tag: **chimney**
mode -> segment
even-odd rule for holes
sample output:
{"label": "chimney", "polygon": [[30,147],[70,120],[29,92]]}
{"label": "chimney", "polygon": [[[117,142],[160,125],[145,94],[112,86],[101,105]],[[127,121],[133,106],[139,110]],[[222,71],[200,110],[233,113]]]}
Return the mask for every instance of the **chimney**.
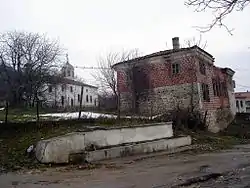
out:
{"label": "chimney", "polygon": [[172,39],[172,43],[174,51],[175,50],[180,48],[179,39],[179,37],[175,37],[173,38]]}

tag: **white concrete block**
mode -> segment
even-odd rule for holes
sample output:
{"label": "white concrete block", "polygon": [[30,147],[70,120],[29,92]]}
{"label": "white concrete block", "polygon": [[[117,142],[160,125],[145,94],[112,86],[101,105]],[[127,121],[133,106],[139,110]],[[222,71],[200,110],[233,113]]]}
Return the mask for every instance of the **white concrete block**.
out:
{"label": "white concrete block", "polygon": [[81,152],[85,151],[85,148],[91,145],[98,147],[96,148],[119,145],[126,143],[133,143],[171,137],[173,136],[172,122],[168,122],[166,123],[159,123],[149,124],[138,127],[115,128],[106,130],[96,130],[88,132],[81,132],[71,133],[63,136],[57,137],[51,139],[39,141],[36,146],[36,157],[40,163],[69,163],[69,155],[73,153]]}

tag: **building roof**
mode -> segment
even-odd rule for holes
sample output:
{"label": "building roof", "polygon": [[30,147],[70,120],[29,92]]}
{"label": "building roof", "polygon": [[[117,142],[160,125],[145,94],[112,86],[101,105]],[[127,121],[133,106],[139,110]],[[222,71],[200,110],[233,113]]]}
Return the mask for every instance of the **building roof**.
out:
{"label": "building roof", "polygon": [[117,63],[112,66],[113,68],[118,65],[126,63],[130,63],[135,61],[144,60],[150,58],[164,55],[168,55],[178,52],[188,51],[193,49],[197,49],[201,51],[213,59],[215,58],[210,54],[196,45],[191,47],[185,48],[173,49],[161,51],[150,54],[136,58],[130,60]]}
{"label": "building roof", "polygon": [[80,81],[68,79],[69,78],[63,78],[59,80],[61,81],[59,82],[66,84],[70,84],[75,85],[88,87],[92,88],[96,88],[97,90],[98,87],[84,83]]}
{"label": "building roof", "polygon": [[93,88],[96,88],[97,90],[98,87],[84,83],[80,81],[74,80],[64,77],[60,76],[57,76],[53,75],[55,76],[50,76],[49,79],[50,83],[49,81],[49,84],[68,84],[82,86]]}
{"label": "building roof", "polygon": [[246,92],[235,92],[235,98],[248,99],[250,99],[250,92],[248,91]]}

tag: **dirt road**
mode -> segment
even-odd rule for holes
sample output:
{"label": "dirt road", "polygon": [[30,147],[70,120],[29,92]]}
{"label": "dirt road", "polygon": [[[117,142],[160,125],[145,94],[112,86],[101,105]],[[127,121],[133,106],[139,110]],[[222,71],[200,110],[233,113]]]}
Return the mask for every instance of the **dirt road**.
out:
{"label": "dirt road", "polygon": [[238,146],[231,150],[223,151],[215,153],[197,154],[183,154],[164,155],[151,158],[143,159],[140,157],[131,157],[104,162],[109,166],[91,170],[87,170],[65,169],[65,167],[50,169],[44,172],[30,173],[32,172],[12,173],[4,174],[0,175],[0,187],[27,188],[42,188],[46,187],[51,188],[64,188],[68,187],[79,188],[158,188],[180,187],[181,185],[184,187],[242,187],[250,187],[250,145],[241,145],[243,146]]}

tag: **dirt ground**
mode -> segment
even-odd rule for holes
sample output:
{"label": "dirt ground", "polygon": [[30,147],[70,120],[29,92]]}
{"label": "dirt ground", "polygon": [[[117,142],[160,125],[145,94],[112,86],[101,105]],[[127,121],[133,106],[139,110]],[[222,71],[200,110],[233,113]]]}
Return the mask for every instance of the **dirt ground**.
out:
{"label": "dirt ground", "polygon": [[105,165],[103,167],[90,170],[82,170],[74,168],[64,167],[52,168],[45,171],[34,170],[15,173],[0,174],[0,187],[25,188],[64,188],[68,187],[81,188],[85,187],[88,188],[160,188],[193,187],[232,187],[236,188],[241,187],[250,187],[250,145],[239,145],[230,150],[226,150],[214,153],[196,154],[190,152],[168,155],[158,155],[154,157],[137,156],[103,162]]}

